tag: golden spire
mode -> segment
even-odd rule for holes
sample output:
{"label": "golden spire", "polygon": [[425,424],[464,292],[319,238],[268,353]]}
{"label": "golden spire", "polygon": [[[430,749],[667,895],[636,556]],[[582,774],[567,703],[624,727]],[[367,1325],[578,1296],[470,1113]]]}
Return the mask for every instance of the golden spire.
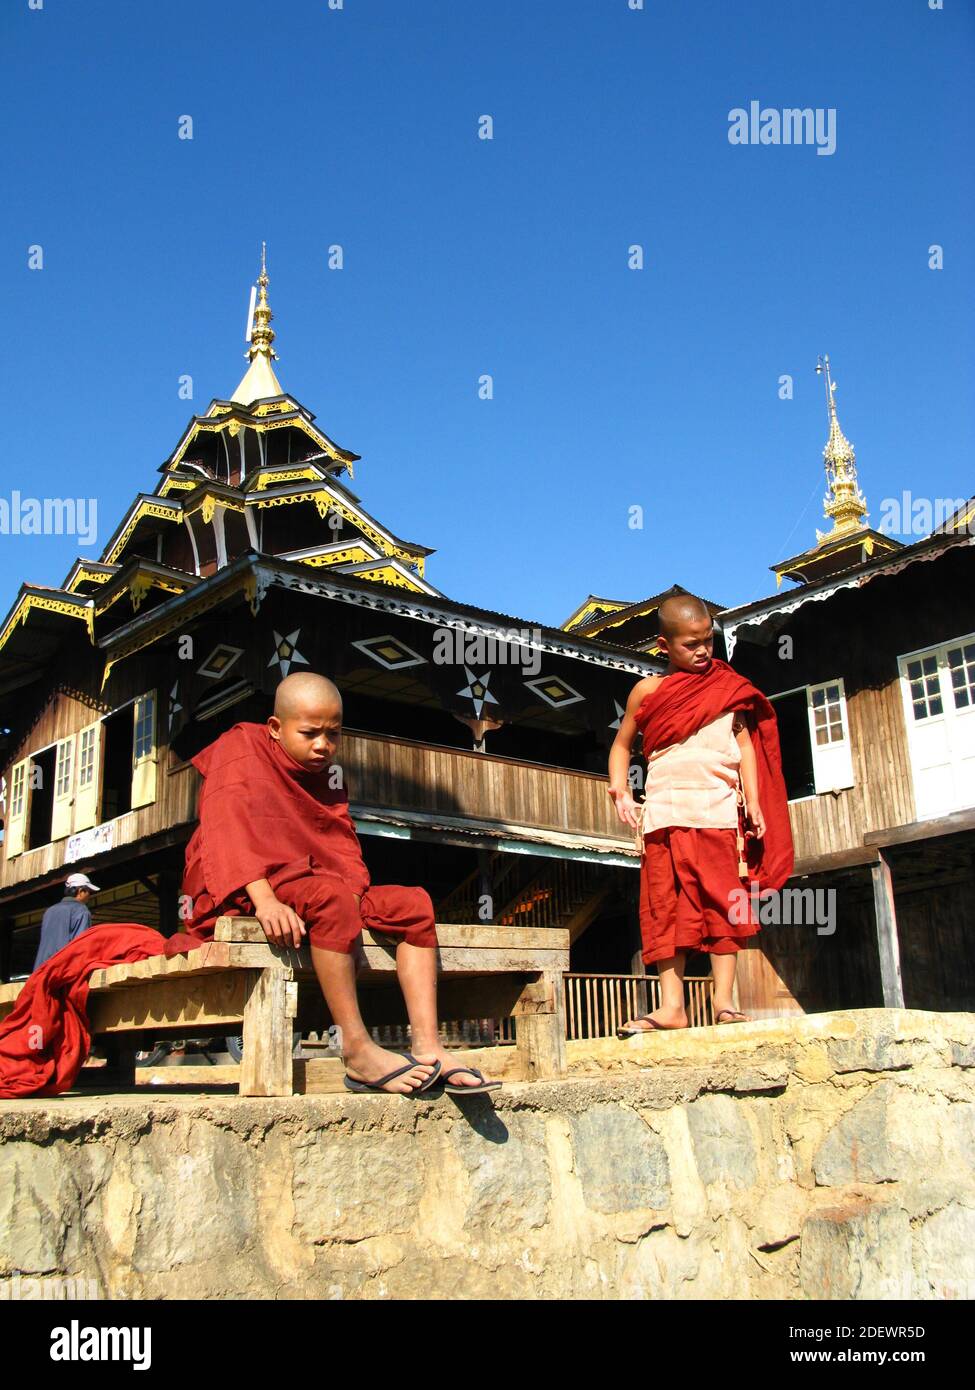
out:
{"label": "golden spire", "polygon": [[230,399],[247,405],[256,399],[277,396],[284,394],[271,363],[279,357],[272,345],[276,335],[270,324],[273,317],[267,296],[268,278],[266,267],[266,243],[262,242],[262,254],[261,271],[258,281],[259,293],[254,311],[249,347],[245,355],[251,361],[247,371]]}
{"label": "golden spire", "polygon": [[865,499],[858,486],[855,461],[855,451],[839,425],[835,401],[836,384],[831,377],[828,355],[819,360],[816,371],[824,375],[829,419],[829,435],[823,453],[828,489],[824,501],[824,515],[833,519],[833,529],[823,534],[817,529],[817,544],[822,544],[865,528],[867,511]]}

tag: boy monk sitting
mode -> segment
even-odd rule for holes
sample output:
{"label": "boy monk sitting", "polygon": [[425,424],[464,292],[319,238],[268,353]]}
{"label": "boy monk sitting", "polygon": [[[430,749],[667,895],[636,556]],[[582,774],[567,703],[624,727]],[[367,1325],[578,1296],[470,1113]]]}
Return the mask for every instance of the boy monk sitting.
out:
{"label": "boy monk sitting", "polygon": [[[302,671],[285,677],[277,687],[274,712],[265,725],[239,723],[191,760],[204,778],[199,801],[199,824],[187,846],[183,891],[194,907],[188,930],[204,939],[212,939],[213,925],[220,914],[256,915],[272,945],[297,948],[307,934],[314,968],[341,1041],[348,1089],[417,1093],[439,1079],[454,1093],[498,1088],[475,1068],[449,1067],[450,1057],[440,1044],[436,1006],[436,935],[431,898],[423,888],[371,885],[348,807],[348,792],[329,774],[340,743],[343,704],[337,687],[325,677]],[[415,1054],[389,1052],[373,1042],[360,1016],[355,985],[355,952],[363,925],[398,938],[396,969],[411,1024]]]}
{"label": "boy monk sitting", "polygon": [[[636,828],[642,839],[640,918],[643,963],[657,965],[662,1001],[659,1009],[630,1021],[617,1035],[687,1027],[683,983],[686,954],[690,948],[710,953],[715,1024],[747,1020],[732,1004],[737,951],[759,928],[748,890],[781,889],[793,870],[793,848],[775,715],[770,703],[749,681],[712,654],[713,630],[709,609],[694,596],[674,596],[661,603],[659,644],[669,658],[666,674],[642,679],[632,690],[609,759],[610,793],[621,821]],[[630,792],[628,778],[632,744],[638,731],[642,733],[647,772],[644,803],[638,808]],[[739,841],[739,773],[747,828]],[[747,845],[748,863],[738,854],[741,843]]]}

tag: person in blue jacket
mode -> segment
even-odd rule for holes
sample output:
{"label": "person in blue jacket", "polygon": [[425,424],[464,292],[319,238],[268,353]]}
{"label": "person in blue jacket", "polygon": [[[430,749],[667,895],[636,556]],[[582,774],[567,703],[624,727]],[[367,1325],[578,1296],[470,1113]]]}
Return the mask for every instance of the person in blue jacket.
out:
{"label": "person in blue jacket", "polygon": [[92,916],[87,902],[100,890],[82,873],[73,873],[66,880],[63,899],[47,909],[42,918],[40,941],[34,966],[35,970],[92,924]]}

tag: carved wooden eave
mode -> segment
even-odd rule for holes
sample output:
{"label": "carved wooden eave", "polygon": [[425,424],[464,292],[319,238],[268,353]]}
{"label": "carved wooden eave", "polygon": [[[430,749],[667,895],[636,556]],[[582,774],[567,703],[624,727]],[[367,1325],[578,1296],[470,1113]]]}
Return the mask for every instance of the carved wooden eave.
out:
{"label": "carved wooden eave", "polygon": [[[60,588],[69,593],[82,593],[89,597],[97,588],[107,582],[118,570],[118,565],[110,565],[78,558],[72,566]],[[82,586],[92,586],[87,588]]]}
{"label": "carved wooden eave", "polygon": [[182,521],[182,502],[175,498],[163,498],[155,495],[139,494],[108,542],[101,557],[101,563],[108,565],[117,564],[140,527],[148,520],[160,520],[178,523]]}
{"label": "carved wooden eave", "polygon": [[612,600],[600,598],[594,595],[590,595],[561,625],[564,630],[569,631],[575,630],[585,625],[595,617],[611,612],[616,612],[631,606],[629,601]]}
{"label": "carved wooden eave", "polygon": [[[315,415],[292,397],[284,395],[276,399],[253,401],[249,407],[235,401],[213,400],[205,413],[191,418],[175,449],[159,468],[162,473],[170,474],[187,465],[193,444],[203,435],[218,435],[226,433],[227,439],[236,441],[243,431],[253,430],[259,439],[270,431],[293,428],[315,445],[315,453],[328,461],[326,467],[329,472],[347,471],[353,477],[353,465],[361,456],[340,446],[314,424]],[[234,459],[228,442],[227,447],[227,463],[239,466],[241,472],[248,472],[242,440],[236,450],[238,458]],[[290,461],[296,466],[307,461],[303,458]],[[263,467],[265,450],[261,448],[260,453]]]}
{"label": "carved wooden eave", "polygon": [[842,590],[862,588],[876,578],[893,576],[915,563],[936,560],[958,546],[975,545],[975,534],[962,531],[951,534],[935,532],[910,545],[901,546],[894,554],[884,553],[818,582],[810,582],[783,595],[776,595],[738,608],[726,610],[719,616],[729,661],[742,628],[751,628],[751,640],[767,641],[783,626],[787,617],[809,603],[827,601]]}

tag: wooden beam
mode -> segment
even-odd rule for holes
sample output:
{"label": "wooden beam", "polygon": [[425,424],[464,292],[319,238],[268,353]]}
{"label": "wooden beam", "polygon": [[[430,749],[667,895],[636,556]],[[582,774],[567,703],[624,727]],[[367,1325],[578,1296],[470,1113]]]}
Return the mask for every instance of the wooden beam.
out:
{"label": "wooden beam", "polygon": [[885,828],[865,833],[863,838],[865,846],[890,846],[975,830],[975,807],[952,813],[946,816],[912,822],[905,825]]}
{"label": "wooden beam", "polygon": [[[456,924],[438,924],[436,930],[440,947],[475,948],[539,948],[549,950],[566,950],[569,946],[569,932],[561,928],[530,928],[504,927],[487,924],[460,925]],[[214,940],[223,942],[267,944],[266,934],[257,919],[243,916],[222,916],[217,919],[214,932]],[[361,934],[365,946],[386,946],[391,939],[383,933],[365,929]]]}
{"label": "wooden beam", "polygon": [[91,1029],[94,1034],[124,1032],[138,1029],[167,1028],[185,1028],[187,1032],[242,1023],[255,972],[239,969],[187,977],[183,974],[157,977],[126,988],[112,988],[89,995],[88,1010]]}
{"label": "wooden beam", "polygon": [[858,847],[809,857],[796,861],[789,882],[800,876],[824,873],[862,866],[872,866],[878,863],[878,852],[876,848]]}
{"label": "wooden beam", "polygon": [[896,921],[895,902],[890,868],[885,856],[881,853],[879,863],[872,868],[876,928],[884,1007],[904,1008],[904,999]]}

